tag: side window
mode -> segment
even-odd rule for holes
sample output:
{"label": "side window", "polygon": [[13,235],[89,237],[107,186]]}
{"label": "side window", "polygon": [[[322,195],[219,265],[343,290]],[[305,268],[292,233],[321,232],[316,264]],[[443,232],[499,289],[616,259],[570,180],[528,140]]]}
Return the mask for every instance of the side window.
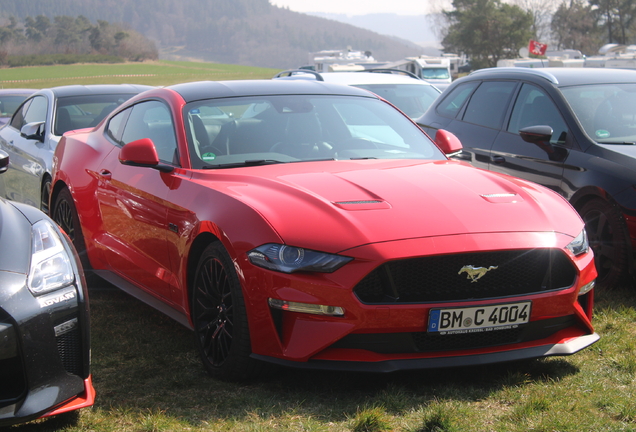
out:
{"label": "side window", "polygon": [[25,117],[25,124],[35,122],[45,122],[47,114],[47,102],[46,98],[42,96],[39,96],[34,98],[27,111]]}
{"label": "side window", "polygon": [[456,87],[445,97],[443,99],[436,109],[439,114],[445,117],[455,118],[460,109],[473,91],[480,82],[468,82],[470,83],[463,84]]}
{"label": "side window", "polygon": [[119,113],[111,118],[106,129],[106,135],[112,139],[112,140],[121,145],[122,144],[121,139],[124,124],[129,115],[132,110],[132,107]]}
{"label": "side window", "polygon": [[539,88],[533,85],[528,84],[524,84],[515,103],[509,125],[507,131],[514,133],[518,133],[520,129],[530,126],[543,125],[548,125],[552,127],[553,133],[550,142],[564,144],[567,132],[567,127],[558,110],[552,100]]}
{"label": "side window", "polygon": [[470,99],[464,114],[463,120],[467,122],[495,129],[500,127],[507,109],[511,95],[517,84],[513,82],[504,81],[500,82],[490,81],[481,84]]}
{"label": "side window", "polygon": [[150,138],[153,142],[156,148],[160,160],[166,163],[178,165],[179,161],[177,150],[177,144],[171,115],[167,106],[161,102],[157,101],[141,102],[134,106],[126,123],[122,137],[122,142],[125,144],[143,138]]}
{"label": "side window", "polygon": [[47,102],[45,97],[41,96],[37,96],[24,103],[20,109],[15,113],[10,125],[19,130],[27,123],[38,122],[43,122],[46,120],[47,108]]}

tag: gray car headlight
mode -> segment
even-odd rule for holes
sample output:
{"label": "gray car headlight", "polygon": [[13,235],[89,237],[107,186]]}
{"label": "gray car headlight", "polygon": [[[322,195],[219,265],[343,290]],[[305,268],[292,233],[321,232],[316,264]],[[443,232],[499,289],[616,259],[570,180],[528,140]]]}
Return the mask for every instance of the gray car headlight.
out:
{"label": "gray car headlight", "polygon": [[62,288],[73,283],[74,279],[73,267],[69,256],[57,231],[51,222],[47,220],[41,220],[33,225],[32,230],[32,250],[31,263],[27,286],[34,295],[38,295]]}
{"label": "gray car headlight", "polygon": [[589,244],[585,229],[583,229],[579,235],[571,242],[565,247],[572,252],[576,256],[589,252]]}
{"label": "gray car headlight", "polygon": [[331,273],[353,259],[353,258],[295,247],[278,244],[265,244],[248,252],[248,258],[252,264],[268,269],[287,273],[291,273],[301,271]]}

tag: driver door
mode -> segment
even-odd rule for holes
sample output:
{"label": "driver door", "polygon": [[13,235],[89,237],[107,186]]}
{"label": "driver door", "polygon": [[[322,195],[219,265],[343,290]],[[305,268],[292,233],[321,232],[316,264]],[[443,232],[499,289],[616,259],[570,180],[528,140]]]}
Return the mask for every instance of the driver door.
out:
{"label": "driver door", "polygon": [[[540,88],[530,84],[524,83],[515,102],[508,124],[497,137],[491,149],[489,170],[500,172],[539,183],[560,193],[565,161],[568,157],[571,146],[567,126],[551,98]],[[553,132],[549,143],[541,143],[537,144],[524,141],[519,134],[519,130],[527,127],[541,125],[547,125],[551,127]]]}
{"label": "driver door", "polygon": [[[171,277],[167,238],[167,204],[165,200],[174,178],[173,174],[146,167],[122,165],[118,158],[119,152],[116,148],[102,162],[98,174],[97,198],[102,221],[104,253],[111,269],[115,272],[156,296],[170,299],[170,285]],[[120,144],[124,146],[128,143],[143,138],[151,138],[163,163],[173,164],[176,156],[176,141],[172,119],[168,107],[158,100],[140,103],[111,118],[108,128],[119,123],[124,124],[122,133],[117,133],[121,138]]]}

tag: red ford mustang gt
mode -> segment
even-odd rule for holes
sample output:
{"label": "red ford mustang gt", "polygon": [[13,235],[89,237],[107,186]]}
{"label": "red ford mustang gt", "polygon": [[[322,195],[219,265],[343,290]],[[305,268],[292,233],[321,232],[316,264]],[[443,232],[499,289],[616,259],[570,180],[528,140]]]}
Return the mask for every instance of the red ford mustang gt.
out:
{"label": "red ford mustang gt", "polygon": [[445,155],[462,149],[455,136],[438,132],[436,144],[404,115],[374,94],[354,88],[302,80],[294,81],[244,81],[188,83],[144,92],[118,107],[99,126],[65,135],[55,152],[51,212],[85,258],[85,267],[192,329],[204,364],[211,375],[234,380],[254,376],[269,362],[298,367],[385,372],[394,370],[466,365],[571,354],[598,340],[591,323],[596,272],[581,219],[563,198],[544,187],[449,160]]}

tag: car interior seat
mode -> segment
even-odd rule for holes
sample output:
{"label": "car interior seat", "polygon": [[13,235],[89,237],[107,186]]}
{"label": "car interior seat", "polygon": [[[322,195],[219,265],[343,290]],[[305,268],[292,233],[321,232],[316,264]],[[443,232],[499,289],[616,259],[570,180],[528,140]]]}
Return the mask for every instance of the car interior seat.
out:
{"label": "car interior seat", "polygon": [[73,125],[69,111],[65,107],[60,107],[57,111],[56,116],[54,132],[55,135],[60,136],[66,132],[74,129],[74,125]]}

